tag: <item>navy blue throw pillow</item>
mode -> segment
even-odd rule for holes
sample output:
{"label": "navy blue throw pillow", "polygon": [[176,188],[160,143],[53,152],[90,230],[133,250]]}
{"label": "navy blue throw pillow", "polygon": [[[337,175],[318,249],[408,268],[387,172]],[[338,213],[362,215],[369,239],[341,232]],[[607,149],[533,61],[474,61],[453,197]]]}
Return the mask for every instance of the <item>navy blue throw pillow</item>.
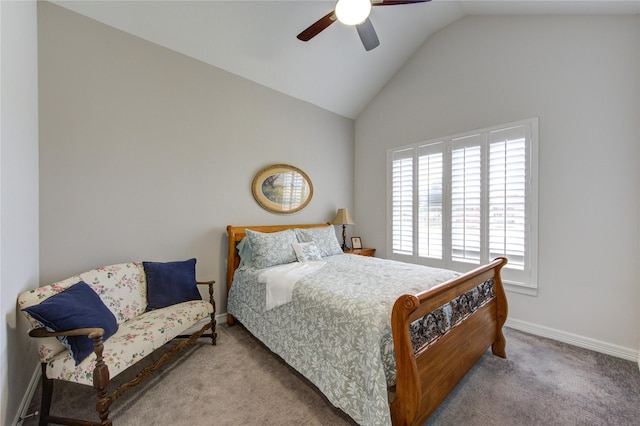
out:
{"label": "navy blue throw pillow", "polygon": [[[38,304],[23,309],[50,331],[59,332],[82,328],[103,328],[105,332],[103,336],[104,342],[118,330],[118,325],[115,317],[93,289],[84,282],[80,281],[63,291],[50,297]],[[87,336],[58,336],[59,341],[69,350],[77,365],[93,352],[94,341]]]}
{"label": "navy blue throw pillow", "polygon": [[192,300],[202,300],[201,295],[197,287],[195,272],[196,258],[184,261],[168,262],[143,262],[146,277],[147,287],[147,311],[163,308],[172,305]]}

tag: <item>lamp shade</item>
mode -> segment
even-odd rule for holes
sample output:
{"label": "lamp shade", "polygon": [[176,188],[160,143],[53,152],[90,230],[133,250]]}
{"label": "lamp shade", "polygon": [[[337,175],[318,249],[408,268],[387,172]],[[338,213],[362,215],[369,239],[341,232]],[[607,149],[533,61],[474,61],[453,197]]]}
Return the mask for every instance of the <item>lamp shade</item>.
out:
{"label": "lamp shade", "polygon": [[340,208],[342,209],[338,209],[337,213],[332,223],[332,224],[337,225],[355,225],[355,223],[352,218],[350,214],[348,209],[344,208]]}

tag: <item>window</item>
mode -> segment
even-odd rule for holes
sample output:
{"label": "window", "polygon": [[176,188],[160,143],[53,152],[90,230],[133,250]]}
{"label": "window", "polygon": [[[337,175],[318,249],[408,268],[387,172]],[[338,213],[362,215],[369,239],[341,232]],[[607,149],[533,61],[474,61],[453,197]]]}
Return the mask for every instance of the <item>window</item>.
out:
{"label": "window", "polygon": [[395,149],[389,150],[389,247],[390,258],[464,272],[500,256],[506,256],[510,261],[503,270],[503,278],[507,288],[534,295],[537,287],[537,145],[538,122],[535,118]]}

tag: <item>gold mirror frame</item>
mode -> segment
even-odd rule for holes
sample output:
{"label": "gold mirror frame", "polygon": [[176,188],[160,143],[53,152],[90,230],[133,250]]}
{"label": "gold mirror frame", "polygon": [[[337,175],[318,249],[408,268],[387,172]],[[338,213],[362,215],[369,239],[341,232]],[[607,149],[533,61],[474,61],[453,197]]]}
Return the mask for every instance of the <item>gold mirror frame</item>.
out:
{"label": "gold mirror frame", "polygon": [[313,195],[313,186],[309,177],[300,168],[285,164],[275,164],[266,167],[259,171],[255,176],[252,183],[252,192],[255,199],[258,204],[265,209],[271,212],[285,214],[293,213],[301,210],[309,204]]}

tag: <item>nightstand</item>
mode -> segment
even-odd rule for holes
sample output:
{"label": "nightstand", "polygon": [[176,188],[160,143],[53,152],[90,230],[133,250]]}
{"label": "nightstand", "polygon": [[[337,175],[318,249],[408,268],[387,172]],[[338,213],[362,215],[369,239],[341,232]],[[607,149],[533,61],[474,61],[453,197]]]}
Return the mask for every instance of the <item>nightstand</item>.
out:
{"label": "nightstand", "polygon": [[346,254],[354,254],[364,256],[373,257],[376,250],[375,248],[363,248],[361,249],[350,249],[343,252]]}

